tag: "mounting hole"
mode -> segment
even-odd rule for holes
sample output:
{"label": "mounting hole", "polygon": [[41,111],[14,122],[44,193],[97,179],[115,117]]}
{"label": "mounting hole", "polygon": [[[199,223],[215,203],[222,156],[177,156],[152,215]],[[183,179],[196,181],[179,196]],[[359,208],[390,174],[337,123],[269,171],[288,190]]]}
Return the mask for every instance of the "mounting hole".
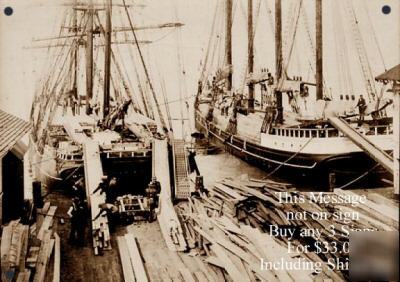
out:
{"label": "mounting hole", "polygon": [[389,14],[391,11],[391,7],[388,5],[384,5],[382,8],[382,13],[387,14]]}
{"label": "mounting hole", "polygon": [[13,13],[13,8],[8,6],[9,7],[5,7],[4,10],[4,14],[8,16],[11,16]]}

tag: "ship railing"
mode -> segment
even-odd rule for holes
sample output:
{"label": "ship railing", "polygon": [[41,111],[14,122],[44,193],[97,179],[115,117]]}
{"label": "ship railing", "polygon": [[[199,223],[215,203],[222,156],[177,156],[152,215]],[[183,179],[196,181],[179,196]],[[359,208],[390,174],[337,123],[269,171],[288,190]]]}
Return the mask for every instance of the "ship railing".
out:
{"label": "ship railing", "polygon": [[393,134],[393,130],[391,125],[377,125],[375,126],[370,126],[369,131],[364,134],[366,135],[388,135]]}
{"label": "ship railing", "polygon": [[143,157],[147,157],[151,155],[150,152],[152,151],[148,150],[113,150],[111,151],[106,151],[101,154],[103,154],[107,157],[105,158],[126,158]]}
{"label": "ship railing", "polygon": [[[340,137],[344,137],[343,133],[334,128],[320,128],[322,129],[314,128],[272,128],[271,134],[279,136],[295,138],[323,138]],[[370,126],[368,131],[363,133],[368,136],[373,135],[388,135],[392,134],[391,126],[387,125],[378,125],[374,126]]]}
{"label": "ship railing", "polygon": [[59,151],[58,153],[57,151],[57,158],[60,159],[67,161],[81,161],[83,156],[82,154],[76,153],[71,153]]}

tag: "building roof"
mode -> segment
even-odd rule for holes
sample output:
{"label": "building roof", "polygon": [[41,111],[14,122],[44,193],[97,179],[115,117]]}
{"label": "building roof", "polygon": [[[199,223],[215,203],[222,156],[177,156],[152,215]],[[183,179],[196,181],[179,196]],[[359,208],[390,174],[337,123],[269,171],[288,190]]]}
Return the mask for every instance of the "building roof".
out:
{"label": "building roof", "polygon": [[17,117],[0,110],[0,158],[4,157],[10,149],[12,149],[15,144],[31,129],[31,125],[27,122]]}
{"label": "building roof", "polygon": [[384,73],[376,77],[376,80],[381,81],[387,80],[396,81],[400,81],[400,64],[390,69]]}

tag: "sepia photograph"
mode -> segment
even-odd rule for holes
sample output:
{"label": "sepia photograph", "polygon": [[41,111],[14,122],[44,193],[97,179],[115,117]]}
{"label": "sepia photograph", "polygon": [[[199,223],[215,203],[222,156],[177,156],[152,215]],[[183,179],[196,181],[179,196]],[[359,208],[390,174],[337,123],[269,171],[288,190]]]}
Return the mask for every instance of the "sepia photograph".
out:
{"label": "sepia photograph", "polygon": [[214,281],[399,281],[400,97],[400,2],[395,0],[0,0],[0,232],[1,282],[115,281],[191,281],[195,282]]}

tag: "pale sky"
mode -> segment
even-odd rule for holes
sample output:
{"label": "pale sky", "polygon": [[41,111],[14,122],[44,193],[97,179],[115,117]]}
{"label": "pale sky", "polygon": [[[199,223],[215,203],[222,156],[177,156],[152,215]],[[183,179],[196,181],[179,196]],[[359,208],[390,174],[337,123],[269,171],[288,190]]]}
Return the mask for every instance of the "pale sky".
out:
{"label": "pale sky", "polygon": [[[186,25],[178,30],[165,30],[154,32],[138,32],[139,39],[154,40],[153,44],[143,47],[145,58],[149,66],[153,82],[159,92],[161,75],[165,81],[169,101],[179,99],[179,89],[191,96],[195,94],[201,69],[200,62],[204,60],[215,8],[219,5],[223,5],[223,0],[139,0],[134,2],[147,5],[132,12],[134,24],[141,25],[179,21]],[[28,118],[33,95],[41,77],[47,54],[45,49],[26,49],[33,44],[31,39],[52,36],[57,33],[63,9],[67,8],[59,4],[69,2],[65,0],[1,0],[0,5],[0,108],[23,118]],[[399,19],[399,0],[353,0],[371,67],[374,76],[379,75],[384,69],[375,41],[378,41],[387,69],[400,62],[399,39],[400,32]],[[264,67],[274,70],[274,39],[271,27],[273,20],[268,12],[274,9],[274,0],[254,0],[255,28],[255,70]],[[240,90],[246,68],[247,33],[246,26],[247,0],[234,0],[233,52],[234,60],[234,87]],[[334,92],[338,92],[338,70],[335,47],[344,45],[335,38],[333,0],[323,0],[324,12],[324,74],[327,85]],[[300,20],[296,46],[289,69],[292,75],[298,74],[312,81],[314,73],[309,72],[307,62],[311,59],[310,44],[304,23]],[[349,59],[348,63],[354,85],[354,90],[357,94],[364,89],[356,52],[353,45],[347,17],[342,17],[347,42]],[[284,37],[291,18],[292,7],[300,0],[283,0],[283,25]],[[303,0],[309,26],[314,42],[314,0]],[[3,9],[7,6],[13,7],[15,13],[11,16],[4,16]],[[177,75],[180,71],[177,51],[179,46],[180,60],[185,70],[185,76]],[[388,5],[392,7],[390,15],[384,15],[381,11],[382,5]],[[180,117],[176,107],[171,110],[174,117]],[[346,0],[339,0],[342,7]],[[118,14],[113,10],[114,16]]]}

